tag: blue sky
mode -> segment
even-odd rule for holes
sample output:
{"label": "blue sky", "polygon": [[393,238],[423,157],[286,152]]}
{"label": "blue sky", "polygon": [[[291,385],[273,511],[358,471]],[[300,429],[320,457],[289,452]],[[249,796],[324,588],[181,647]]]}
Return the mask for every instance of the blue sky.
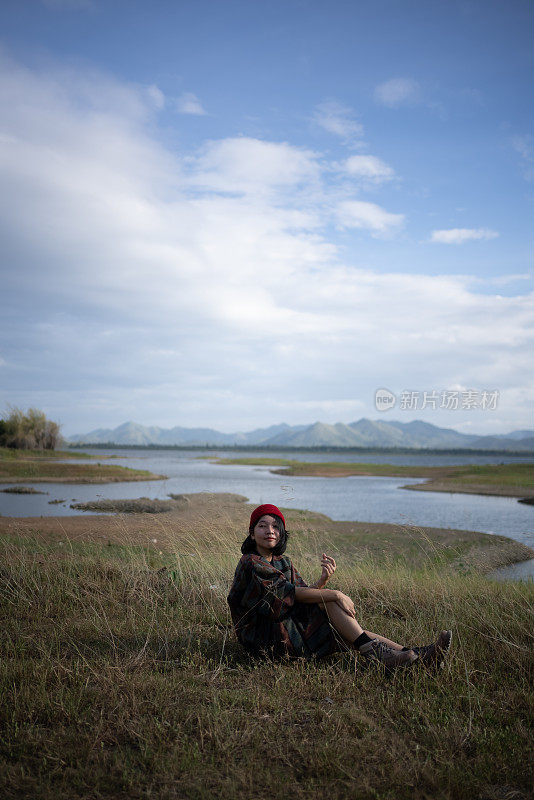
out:
{"label": "blue sky", "polygon": [[[534,240],[533,3],[378,0],[374,3],[311,0],[163,2],[96,0],[3,0],[0,13],[2,309],[0,328],[0,405],[37,406],[62,424],[66,435],[132,419],[143,424],[209,426],[228,431],[278,423],[349,422],[362,417],[408,420],[418,418],[467,432],[500,433],[533,426],[533,251]],[[373,398],[378,387],[401,392],[499,392],[496,408],[400,407],[378,415]]]}

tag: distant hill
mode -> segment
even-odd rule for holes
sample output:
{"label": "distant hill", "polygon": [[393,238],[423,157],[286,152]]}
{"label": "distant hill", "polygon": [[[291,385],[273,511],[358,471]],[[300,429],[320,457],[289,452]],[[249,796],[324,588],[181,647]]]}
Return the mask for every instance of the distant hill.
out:
{"label": "distant hill", "polygon": [[226,434],[210,428],[186,428],[178,426],[168,429],[152,426],[143,426],[133,422],[127,422],[114,429],[98,429],[85,434],[71,436],[68,441],[78,444],[95,444],[110,443],[128,445],[228,446],[311,447],[453,449],[476,449],[530,451],[534,450],[534,430],[513,431],[507,435],[477,436],[460,433],[452,429],[442,428],[420,420],[406,422],[363,419],[349,424],[340,423],[330,424],[319,422],[309,425],[291,426],[284,423],[251,431]]}
{"label": "distant hill", "polygon": [[[71,436],[68,440],[73,443],[93,444],[98,443],[109,443],[131,445],[147,445],[151,444],[170,445],[241,445],[255,444],[266,441],[287,430],[296,430],[285,424],[276,425],[246,433],[235,433],[227,434],[208,428],[185,428],[177,426],[170,429],[161,428],[154,426],[146,427],[133,422],[126,422],[114,429],[97,429],[86,434]],[[299,426],[303,428],[308,426]]]}

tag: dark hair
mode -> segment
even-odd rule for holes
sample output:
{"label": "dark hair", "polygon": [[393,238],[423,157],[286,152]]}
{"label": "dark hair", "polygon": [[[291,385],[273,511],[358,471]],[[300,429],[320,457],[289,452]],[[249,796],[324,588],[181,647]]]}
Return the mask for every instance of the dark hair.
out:
{"label": "dark hair", "polygon": [[[273,514],[268,514],[275,519],[275,525],[279,531],[280,537],[278,542],[272,551],[273,555],[278,556],[283,554],[286,550],[289,533],[285,528],[283,520],[277,515]],[[241,552],[244,554],[253,553],[257,553],[255,541],[251,538],[251,534],[254,530],[254,526],[250,526],[248,535],[241,546]]]}

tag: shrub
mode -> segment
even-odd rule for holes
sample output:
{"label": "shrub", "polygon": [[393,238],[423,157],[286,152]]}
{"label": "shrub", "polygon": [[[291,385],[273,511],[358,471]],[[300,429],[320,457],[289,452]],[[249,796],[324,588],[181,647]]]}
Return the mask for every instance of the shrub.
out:
{"label": "shrub", "polygon": [[12,407],[8,417],[0,420],[0,446],[21,449],[28,449],[51,450],[55,449],[60,439],[60,427],[58,423],[48,420],[43,412],[35,408],[30,408],[25,414],[20,408]]}

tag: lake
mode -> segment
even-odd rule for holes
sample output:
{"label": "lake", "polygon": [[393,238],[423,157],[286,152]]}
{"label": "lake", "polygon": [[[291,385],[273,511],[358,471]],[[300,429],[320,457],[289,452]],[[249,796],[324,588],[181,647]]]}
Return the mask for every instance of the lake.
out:
{"label": "lake", "polygon": [[[400,487],[422,481],[417,478],[388,478],[365,476],[354,476],[339,478],[305,477],[287,477],[272,474],[268,468],[243,465],[218,465],[203,457],[205,452],[176,450],[109,450],[102,448],[86,448],[86,452],[96,455],[114,456],[113,463],[147,470],[169,476],[165,481],[131,482],[98,485],[48,484],[26,484],[49,494],[39,495],[16,495],[0,493],[0,514],[7,516],[61,516],[88,513],[72,510],[69,504],[75,500],[81,502],[102,498],[125,499],[141,497],[164,499],[171,493],[230,492],[246,496],[251,503],[271,502],[281,506],[307,509],[323,513],[335,520],[353,520],[480,531],[508,536],[534,548],[534,506],[525,505],[512,498],[459,494],[409,491]],[[310,452],[266,453],[259,450],[246,456],[276,456],[304,461],[341,461],[423,465],[478,464],[532,461],[532,456],[421,454],[370,454]],[[208,453],[211,457],[241,455],[213,449]],[[57,504],[49,504],[55,500],[63,500]]]}

